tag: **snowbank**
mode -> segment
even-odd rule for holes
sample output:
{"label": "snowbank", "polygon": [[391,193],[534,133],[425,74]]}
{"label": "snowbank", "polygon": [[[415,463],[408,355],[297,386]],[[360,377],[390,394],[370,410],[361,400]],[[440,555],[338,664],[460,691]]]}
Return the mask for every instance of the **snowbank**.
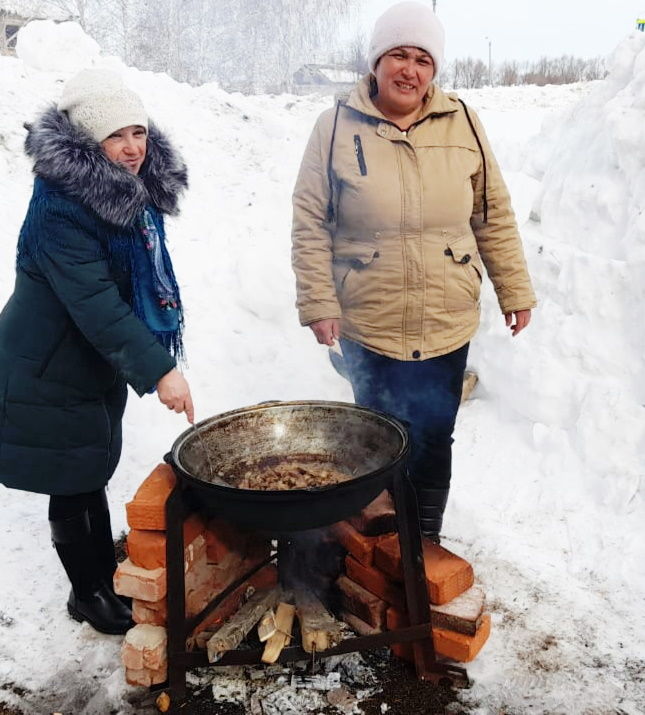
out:
{"label": "snowbank", "polygon": [[74,72],[90,65],[100,54],[99,44],[86,34],[77,22],[56,23],[51,20],[37,20],[29,23],[20,29],[17,36],[16,53],[26,66],[32,69],[49,72]]}

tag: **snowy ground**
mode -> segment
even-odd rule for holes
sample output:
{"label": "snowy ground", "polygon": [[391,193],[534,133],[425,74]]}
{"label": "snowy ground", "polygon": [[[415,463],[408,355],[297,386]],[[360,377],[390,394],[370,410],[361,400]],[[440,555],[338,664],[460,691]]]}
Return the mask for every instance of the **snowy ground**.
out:
{"label": "snowy ground", "polygon": [[[489,644],[468,670],[475,684],[458,696],[471,713],[645,713],[643,480],[645,459],[645,287],[645,36],[637,33],[618,47],[609,79],[592,85],[482,89],[461,95],[481,113],[512,192],[540,305],[527,332],[511,340],[489,290],[484,295],[482,328],[472,346],[470,364],[482,382],[460,414],[456,437],[454,486],[446,517],[446,545],[469,559],[487,590],[494,626]],[[325,352],[297,322],[289,262],[290,194],[308,131],[329,99],[228,95],[212,85],[192,89],[162,76],[128,69],[126,78],[143,96],[151,115],[176,139],[189,165],[192,185],[181,216],[168,229],[188,311],[189,376],[199,418],[267,399],[352,399],[348,386],[330,367]],[[0,700],[31,712],[130,713],[118,655],[120,638],[102,636],[69,620],[64,610],[68,586],[49,542],[45,497],[0,489],[1,586],[0,591]],[[17,59],[0,58],[0,304],[12,291],[15,241],[31,190],[30,164],[22,153],[23,123],[58,95],[70,68],[43,73]],[[124,456],[110,489],[116,531],[125,527],[124,503],[186,425],[151,397],[132,397],[126,415]]]}

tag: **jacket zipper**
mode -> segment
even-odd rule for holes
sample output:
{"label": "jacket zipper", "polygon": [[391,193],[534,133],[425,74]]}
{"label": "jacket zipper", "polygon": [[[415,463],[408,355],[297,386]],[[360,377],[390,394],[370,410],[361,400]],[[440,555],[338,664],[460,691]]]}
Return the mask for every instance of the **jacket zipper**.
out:
{"label": "jacket zipper", "polygon": [[367,169],[363,150],[360,135],[356,134],[354,136],[354,144],[355,152],[357,159],[360,171],[362,176],[367,176]]}

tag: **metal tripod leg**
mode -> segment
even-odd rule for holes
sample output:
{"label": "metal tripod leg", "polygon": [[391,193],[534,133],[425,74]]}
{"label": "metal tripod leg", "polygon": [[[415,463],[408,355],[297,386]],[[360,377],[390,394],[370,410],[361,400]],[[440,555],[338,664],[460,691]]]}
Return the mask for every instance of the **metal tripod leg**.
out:
{"label": "metal tripod leg", "polygon": [[186,668],[184,656],[186,648],[185,617],[184,535],[183,528],[187,512],[179,482],[168,498],[166,504],[166,534],[167,602],[168,614],[167,619],[168,641],[168,690],[172,702],[184,699],[186,692]]}
{"label": "metal tripod leg", "polygon": [[[407,605],[410,625],[413,626],[430,622],[431,617],[425,571],[416,497],[413,486],[403,471],[394,476],[394,495]],[[418,678],[423,680],[428,679],[436,661],[432,637],[413,643],[415,664]]]}
{"label": "metal tripod leg", "polygon": [[[431,622],[431,611],[425,573],[422,541],[419,523],[418,509],[415,490],[405,472],[399,472],[394,476],[393,487],[405,588],[410,627]],[[444,679],[468,683],[466,670],[457,666],[437,662],[431,633],[429,637],[413,643],[415,665],[418,678],[422,680],[440,681]]]}

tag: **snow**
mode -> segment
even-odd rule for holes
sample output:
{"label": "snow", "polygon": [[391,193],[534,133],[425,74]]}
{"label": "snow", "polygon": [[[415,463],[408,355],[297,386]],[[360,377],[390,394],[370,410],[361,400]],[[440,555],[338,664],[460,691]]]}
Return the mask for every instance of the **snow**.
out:
{"label": "snow", "polygon": [[318,71],[333,83],[343,83],[354,84],[360,77],[361,75],[351,70],[333,67],[320,67]]}
{"label": "snow", "polygon": [[[456,434],[453,488],[445,520],[446,546],[469,559],[486,590],[494,632],[480,657],[467,667],[474,686],[458,695],[468,712],[641,712],[645,710],[644,662],[643,483],[645,456],[645,334],[642,314],[645,303],[645,34],[633,33],[617,49],[606,81],[565,87],[494,88],[461,92],[466,102],[479,110],[511,190],[540,304],[528,329],[513,340],[504,325],[489,285],[484,294],[482,327],[471,347],[469,365],[481,378],[473,397],[460,412]],[[157,121],[182,149],[191,171],[191,186],[180,217],[169,224],[171,246],[187,309],[188,373],[199,418],[268,399],[351,399],[350,386],[332,371],[325,352],[297,322],[290,259],[290,195],[304,145],[316,116],[331,100],[311,97],[229,95],[212,84],[196,88],[89,53],[86,60],[119,67]],[[120,638],[101,635],[68,619],[64,607],[69,587],[49,542],[46,497],[0,488],[0,542],[3,552],[0,597],[0,699],[33,712],[134,712],[119,662]],[[0,216],[0,305],[12,291],[16,236],[31,193],[30,164],[22,152],[23,124],[60,95],[62,83],[75,68],[64,65],[66,52],[52,28],[46,64],[35,39],[21,59],[0,57]],[[187,425],[150,396],[140,401],[132,394],[126,415],[124,456],[109,489],[115,532],[125,528],[124,503]]]}
{"label": "snow", "polygon": [[100,54],[100,48],[97,42],[88,36],[77,22],[65,22],[58,24],[51,20],[39,20],[30,22],[18,32],[16,47],[16,54],[24,62],[25,66],[38,70],[53,72],[75,72],[91,64],[94,59]]}

